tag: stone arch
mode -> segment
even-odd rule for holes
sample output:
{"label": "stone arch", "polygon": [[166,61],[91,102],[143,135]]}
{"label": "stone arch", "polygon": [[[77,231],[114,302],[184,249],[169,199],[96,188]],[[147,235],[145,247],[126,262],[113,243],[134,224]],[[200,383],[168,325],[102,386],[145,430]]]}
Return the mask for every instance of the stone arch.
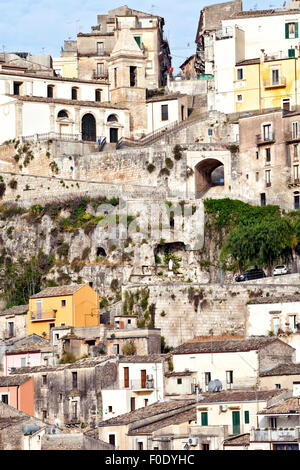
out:
{"label": "stone arch", "polygon": [[110,114],[107,119],[107,122],[118,122],[118,116],[115,114]]}
{"label": "stone arch", "polygon": [[196,197],[200,197],[202,193],[210,187],[215,186],[224,186],[225,182],[224,173],[224,163],[218,159],[212,158],[205,158],[195,166],[195,191]]}
{"label": "stone arch", "polygon": [[82,140],[85,141],[96,141],[96,122],[95,117],[90,113],[86,113],[82,118]]}

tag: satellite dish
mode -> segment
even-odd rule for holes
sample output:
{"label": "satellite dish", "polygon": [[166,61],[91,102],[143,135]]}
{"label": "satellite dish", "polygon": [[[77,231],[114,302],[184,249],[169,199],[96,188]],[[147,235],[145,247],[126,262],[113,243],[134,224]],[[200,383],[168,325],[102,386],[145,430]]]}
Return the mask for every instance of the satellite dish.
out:
{"label": "satellite dish", "polygon": [[54,421],[54,425],[58,427],[61,425],[61,422],[57,417]]}
{"label": "satellite dish", "polygon": [[216,380],[211,380],[208,384],[208,391],[211,392],[220,392],[222,389],[222,382],[218,379],[214,379]]}

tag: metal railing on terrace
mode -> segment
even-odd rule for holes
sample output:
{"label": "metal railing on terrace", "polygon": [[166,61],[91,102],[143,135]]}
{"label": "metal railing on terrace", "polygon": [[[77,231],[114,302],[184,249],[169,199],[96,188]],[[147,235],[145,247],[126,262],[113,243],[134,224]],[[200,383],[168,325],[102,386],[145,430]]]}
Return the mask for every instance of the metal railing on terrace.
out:
{"label": "metal railing on terrace", "polygon": [[256,143],[257,145],[262,144],[275,142],[275,132],[271,132],[264,134],[260,134],[256,135]]}
{"label": "metal railing on terrace", "polygon": [[40,312],[38,312],[30,311],[30,315],[31,321],[51,320],[55,320],[56,318],[56,310],[51,309],[49,310],[43,310]]}

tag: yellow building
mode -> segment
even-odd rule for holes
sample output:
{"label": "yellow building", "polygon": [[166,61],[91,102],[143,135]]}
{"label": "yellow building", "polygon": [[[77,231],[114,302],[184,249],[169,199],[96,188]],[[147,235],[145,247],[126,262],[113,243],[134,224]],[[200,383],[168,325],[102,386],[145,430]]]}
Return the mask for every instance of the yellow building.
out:
{"label": "yellow building", "polygon": [[75,57],[66,57],[54,58],[53,61],[53,68],[57,74],[58,75],[64,78],[78,78],[78,59],[75,55]]}
{"label": "yellow building", "polygon": [[70,326],[79,327],[94,326],[100,323],[97,306],[98,300],[96,291],[87,284],[77,285],[69,285],[46,288],[29,298],[29,309],[27,315],[27,335],[35,334],[49,339],[51,327],[65,326]]}
{"label": "yellow building", "polygon": [[297,85],[300,75],[300,58],[297,49],[290,49],[287,54],[279,53],[275,55],[269,56],[262,51],[260,58],[245,60],[238,62],[235,67],[233,81],[234,87],[234,108],[235,112],[261,111],[276,108],[280,108],[290,110],[300,104],[300,91]]}

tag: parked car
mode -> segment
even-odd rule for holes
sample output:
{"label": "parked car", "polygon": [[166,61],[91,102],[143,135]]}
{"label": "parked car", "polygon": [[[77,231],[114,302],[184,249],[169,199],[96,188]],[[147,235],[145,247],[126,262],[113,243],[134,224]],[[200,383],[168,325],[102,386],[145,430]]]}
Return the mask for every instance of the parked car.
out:
{"label": "parked car", "polygon": [[236,276],[235,279],[236,282],[240,282],[248,280],[257,279],[266,277],[266,275],[263,269],[255,268],[251,269],[250,269],[241,274]]}
{"label": "parked car", "polygon": [[288,274],[289,272],[289,270],[287,266],[285,265],[277,265],[279,266],[275,266],[273,270],[273,276]]}

